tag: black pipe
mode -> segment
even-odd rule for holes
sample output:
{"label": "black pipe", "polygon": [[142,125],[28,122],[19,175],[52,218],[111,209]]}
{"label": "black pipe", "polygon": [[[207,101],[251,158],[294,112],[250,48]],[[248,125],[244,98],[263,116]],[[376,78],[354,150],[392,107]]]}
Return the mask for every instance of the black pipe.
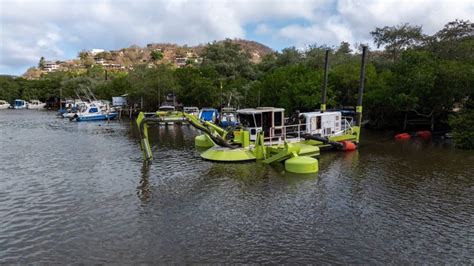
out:
{"label": "black pipe", "polygon": [[233,149],[239,148],[237,147],[239,146],[235,146],[228,143],[225,139],[218,135],[213,135],[211,131],[203,125],[197,124],[192,120],[188,120],[188,121],[191,125],[197,129],[202,131],[207,135],[218,145],[222,147]]}
{"label": "black pipe", "polygon": [[340,149],[344,147],[343,143],[332,141],[327,138],[315,135],[309,134],[303,134],[302,137],[308,140],[309,139],[316,140],[321,142],[325,144],[328,144],[336,148]]}
{"label": "black pipe", "polygon": [[320,109],[322,113],[326,111],[326,104],[327,98],[326,100],[327,88],[328,79],[329,61],[329,49],[327,49],[325,54],[325,58],[324,75],[324,80],[322,94],[321,106]]}
{"label": "black pipe", "polygon": [[365,72],[366,58],[367,46],[363,46],[360,72],[359,88],[357,104],[356,109],[356,126],[361,126],[362,122],[362,103],[364,90],[365,78]]}

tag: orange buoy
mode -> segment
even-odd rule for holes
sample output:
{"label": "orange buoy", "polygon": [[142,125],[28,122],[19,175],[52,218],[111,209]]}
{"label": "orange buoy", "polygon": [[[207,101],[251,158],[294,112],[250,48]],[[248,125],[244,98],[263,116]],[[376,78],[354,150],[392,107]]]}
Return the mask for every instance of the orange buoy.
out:
{"label": "orange buoy", "polygon": [[411,138],[410,134],[406,133],[402,133],[395,135],[395,139],[404,140],[409,139]]}
{"label": "orange buoy", "polygon": [[341,141],[342,145],[343,143],[343,148],[342,146],[341,150],[346,151],[352,151],[356,149],[357,147],[355,143],[350,141]]}
{"label": "orange buoy", "polygon": [[417,131],[416,134],[416,136],[421,137],[419,138],[427,139],[431,138],[432,135],[430,131]]}

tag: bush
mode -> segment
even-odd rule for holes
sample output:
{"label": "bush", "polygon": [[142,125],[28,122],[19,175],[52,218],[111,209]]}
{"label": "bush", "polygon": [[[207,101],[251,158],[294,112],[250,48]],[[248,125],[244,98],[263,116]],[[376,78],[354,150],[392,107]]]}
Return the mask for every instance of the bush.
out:
{"label": "bush", "polygon": [[456,115],[451,116],[449,119],[449,123],[453,131],[453,138],[455,142],[456,147],[464,149],[474,149],[474,103],[472,100],[471,103],[466,105],[466,107]]}
{"label": "bush", "polygon": [[163,59],[163,53],[160,51],[156,50],[152,52],[151,53],[151,58],[155,61]]}

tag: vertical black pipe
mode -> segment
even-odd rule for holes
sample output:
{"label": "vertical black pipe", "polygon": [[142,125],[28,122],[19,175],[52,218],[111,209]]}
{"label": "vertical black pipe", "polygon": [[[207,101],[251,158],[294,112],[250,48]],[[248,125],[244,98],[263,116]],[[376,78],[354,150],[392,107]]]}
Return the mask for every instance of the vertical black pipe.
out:
{"label": "vertical black pipe", "polygon": [[366,58],[367,46],[363,46],[361,63],[360,74],[359,88],[357,104],[356,109],[356,120],[357,126],[361,126],[362,122],[362,102],[364,89],[365,77],[365,70]]}
{"label": "vertical black pipe", "polygon": [[327,88],[328,79],[329,61],[329,49],[327,49],[325,54],[325,58],[324,75],[324,80],[322,94],[321,106],[320,109],[321,113],[325,112],[326,110],[326,104],[327,98],[326,100]]}

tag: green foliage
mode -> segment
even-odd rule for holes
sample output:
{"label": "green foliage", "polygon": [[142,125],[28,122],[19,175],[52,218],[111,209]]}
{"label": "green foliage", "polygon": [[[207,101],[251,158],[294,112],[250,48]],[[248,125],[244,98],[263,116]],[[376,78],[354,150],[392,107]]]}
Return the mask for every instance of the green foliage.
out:
{"label": "green foliage", "polygon": [[456,146],[460,148],[467,149],[474,149],[474,101],[471,99],[466,105],[464,109],[457,114],[450,116],[449,123],[453,130],[453,137],[455,141]]}
{"label": "green foliage", "polygon": [[128,81],[131,84],[129,94],[130,101],[138,103],[143,99],[144,107],[147,110],[156,110],[162,102],[167,94],[172,93],[176,90],[177,84],[173,74],[174,70],[171,66],[162,64],[151,68],[146,65],[137,65],[129,74]]}
{"label": "green foliage", "polygon": [[100,65],[94,65],[87,69],[86,75],[89,77],[96,79],[105,79],[105,69]]}
{"label": "green foliage", "polygon": [[42,56],[39,61],[38,66],[39,69],[43,70],[45,66],[45,58]]}
{"label": "green foliage", "polygon": [[435,34],[435,37],[441,40],[458,40],[467,37],[472,37],[474,34],[474,23],[472,23],[468,20],[463,20],[455,19],[457,20],[447,23],[444,27],[444,28],[439,31]]}
{"label": "green foliage", "polygon": [[[263,76],[259,82],[254,84],[253,90],[260,92],[260,101],[262,106],[276,106],[285,108],[289,114],[296,109],[303,110],[311,110],[317,107],[320,100],[320,95],[322,80],[322,71],[317,72],[309,68],[302,64],[293,64],[286,66],[277,68],[273,71]],[[329,89],[328,94],[330,99],[331,97],[332,89]],[[257,95],[257,103],[258,101],[258,93]]]}
{"label": "green foliage", "polygon": [[428,39],[424,48],[431,50],[437,57],[444,59],[468,62],[474,62],[474,24],[469,21],[460,20],[456,20],[445,25],[443,29],[439,31]]}
{"label": "green foliage", "polygon": [[236,79],[239,77],[243,77],[249,79],[255,79],[255,72],[254,65],[250,61],[250,55],[242,50],[239,44],[234,43],[230,40],[226,40],[222,42],[214,42],[207,47],[203,53],[203,58],[202,66],[205,67],[213,68],[218,72],[220,80],[229,80]]}
{"label": "green foliage", "polygon": [[386,51],[392,55],[393,59],[397,59],[400,52],[404,49],[412,47],[416,44],[420,43],[424,39],[424,35],[422,33],[422,27],[416,25],[412,26],[407,23],[394,26],[386,26],[382,28],[377,27],[371,34],[377,47],[385,46]]}
{"label": "green foliage", "polygon": [[163,59],[164,56],[162,52],[158,50],[153,50],[155,51],[152,51],[150,55],[152,59],[152,60],[157,61]]}
{"label": "green foliage", "polygon": [[14,99],[22,97],[21,96],[21,84],[22,82],[18,79],[12,77],[6,76],[0,76],[0,99],[5,100],[11,103]]}
{"label": "green foliage", "polygon": [[350,47],[350,44],[348,42],[342,41],[338,49],[337,48],[337,53],[346,54],[350,54],[352,51]]}
{"label": "green foliage", "polygon": [[219,88],[214,83],[214,79],[209,77],[217,76],[217,73],[211,69],[184,68],[176,69],[175,76],[178,84],[178,88],[176,94],[182,103],[186,106],[210,107],[219,105]]}
{"label": "green foliage", "polygon": [[83,50],[84,51],[79,52],[78,57],[80,58],[81,62],[86,68],[90,68],[94,63],[94,60],[88,52]]}
{"label": "green foliage", "polygon": [[393,81],[394,89],[399,93],[404,93],[407,97],[406,101],[400,103],[401,110],[407,111],[412,109],[419,108],[432,110],[437,104],[436,100],[429,96],[433,94],[437,74],[436,61],[430,52],[409,50],[403,53],[399,61],[394,65],[393,70],[396,78]]}

